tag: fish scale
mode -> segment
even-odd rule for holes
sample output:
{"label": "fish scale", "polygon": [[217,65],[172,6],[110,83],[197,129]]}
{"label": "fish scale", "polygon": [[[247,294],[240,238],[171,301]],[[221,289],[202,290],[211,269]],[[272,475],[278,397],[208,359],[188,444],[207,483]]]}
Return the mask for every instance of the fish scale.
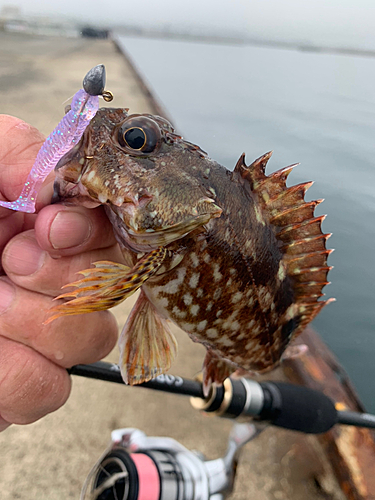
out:
{"label": "fish scale", "polygon": [[[213,383],[220,383],[236,369],[259,372],[275,368],[289,344],[329,301],[320,300],[328,271],[326,240],[329,236],[321,231],[322,217],[314,217],[314,209],[321,200],[305,202],[304,196],[312,182],[286,187],[286,181],[295,164],[266,176],[265,169],[272,153],[265,154],[248,166],[242,154],[232,172],[209,158],[204,151],[175,134],[171,125],[164,119],[150,115],[129,115],[127,109],[100,109],[87,129],[81,142],[59,165],[56,173],[55,190],[61,201],[85,205],[104,204],[127,265],[110,263],[110,276],[97,270],[85,271],[93,280],[92,289],[85,279],[75,282],[74,299],[54,308],[54,317],[107,308],[140,287],[141,293],[120,336],[121,370],[126,384],[140,383],[168,370],[176,354],[176,342],[168,326],[169,320],[179,326],[195,341],[202,343],[208,351],[203,366],[205,390]],[[126,141],[134,127],[144,135],[144,145],[130,144]]]}

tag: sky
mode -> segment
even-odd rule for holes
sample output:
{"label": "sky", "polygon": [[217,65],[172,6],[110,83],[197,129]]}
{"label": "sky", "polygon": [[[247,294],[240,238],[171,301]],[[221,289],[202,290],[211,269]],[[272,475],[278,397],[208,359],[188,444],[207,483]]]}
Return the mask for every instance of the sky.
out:
{"label": "sky", "polygon": [[52,15],[75,18],[92,23],[112,25],[114,23],[134,24],[149,27],[168,27],[174,30],[190,30],[216,32],[228,34],[245,34],[249,36],[296,41],[306,41],[316,43],[330,43],[351,46],[375,47],[375,0],[220,0],[144,0],[111,0],[107,2],[91,0],[26,0],[4,1],[0,0],[0,9],[6,5],[15,5],[20,7],[23,13]]}

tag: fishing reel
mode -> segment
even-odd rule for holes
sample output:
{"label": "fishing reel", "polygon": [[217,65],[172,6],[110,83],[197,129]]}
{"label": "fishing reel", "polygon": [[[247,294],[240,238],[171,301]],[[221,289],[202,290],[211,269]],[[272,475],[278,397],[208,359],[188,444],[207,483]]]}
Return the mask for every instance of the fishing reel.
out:
{"label": "fishing reel", "polygon": [[232,492],[239,453],[243,445],[258,435],[262,429],[262,425],[246,424],[235,424],[230,433],[227,452],[224,457],[214,460],[206,460],[200,452],[191,451],[175,440],[168,437],[149,437],[138,429],[128,428],[115,430],[111,434],[111,443],[90,472],[82,489],[81,500],[224,500]]}
{"label": "fishing reel", "polygon": [[[90,472],[83,487],[80,500],[224,500],[233,490],[237,462],[241,448],[269,425],[309,434],[322,434],[338,424],[375,429],[375,415],[337,409],[333,400],[321,392],[306,387],[280,382],[257,382],[247,379],[226,379],[222,386],[214,387],[206,397],[200,382],[171,375],[161,375],[150,381],[143,383],[139,387],[188,396],[194,408],[235,422],[229,437],[227,452],[224,457],[214,460],[206,460],[201,453],[189,450],[172,438],[164,437],[147,437],[142,431],[130,428],[113,431],[111,443]],[[71,374],[123,384],[119,367],[111,363],[99,362],[88,365],[77,365],[68,370]],[[240,425],[239,420],[246,422]]]}

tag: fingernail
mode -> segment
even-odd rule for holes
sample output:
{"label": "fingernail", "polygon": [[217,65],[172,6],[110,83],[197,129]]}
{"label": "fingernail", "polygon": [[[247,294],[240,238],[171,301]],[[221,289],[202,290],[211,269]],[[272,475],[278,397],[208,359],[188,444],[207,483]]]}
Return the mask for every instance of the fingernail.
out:
{"label": "fingernail", "polygon": [[45,260],[46,252],[40,248],[35,239],[27,237],[18,239],[6,247],[3,259],[4,263],[4,267],[7,273],[13,273],[19,275],[28,276],[33,274],[41,268]]}
{"label": "fingernail", "polygon": [[[15,292],[14,286],[12,284],[5,282],[7,281],[0,280],[0,313],[2,313],[6,311],[10,306],[11,305],[14,298]],[[1,422],[1,418],[0,416],[0,420]]]}
{"label": "fingernail", "polygon": [[77,212],[65,211],[61,211],[56,216],[51,225],[49,236],[50,244],[56,249],[65,249],[80,245],[87,241],[91,233],[91,222],[87,217]]}

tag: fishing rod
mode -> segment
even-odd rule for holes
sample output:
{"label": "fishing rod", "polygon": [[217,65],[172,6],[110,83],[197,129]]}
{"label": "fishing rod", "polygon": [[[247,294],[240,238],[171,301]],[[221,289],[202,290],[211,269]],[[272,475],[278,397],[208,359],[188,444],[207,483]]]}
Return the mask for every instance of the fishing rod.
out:
{"label": "fishing rod", "polygon": [[[375,416],[367,413],[337,410],[332,399],[321,392],[305,387],[283,382],[257,382],[245,378],[235,379],[227,378],[221,387],[213,385],[207,397],[204,396],[202,384],[195,380],[186,379],[182,377],[167,374],[161,375],[150,381],[136,386],[191,397],[191,403],[194,408],[224,418],[238,419],[252,418],[258,421],[264,421],[273,425],[291,430],[314,434],[326,432],[337,424],[348,425],[375,429]],[[96,379],[123,384],[119,366],[111,363],[101,361],[86,365],[76,365],[67,371],[72,375]]]}

